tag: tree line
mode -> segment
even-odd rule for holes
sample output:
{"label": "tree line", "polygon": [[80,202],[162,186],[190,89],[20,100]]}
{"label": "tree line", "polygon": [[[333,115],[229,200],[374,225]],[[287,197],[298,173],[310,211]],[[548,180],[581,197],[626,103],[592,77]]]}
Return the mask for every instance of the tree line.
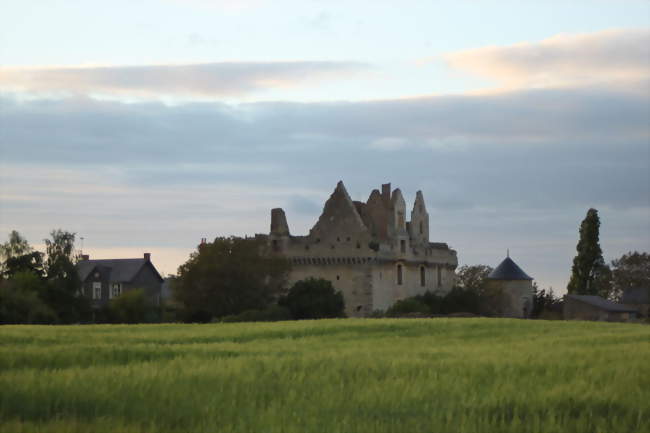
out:
{"label": "tree line", "polygon": [[[0,323],[73,323],[98,322],[131,323],[161,321],[205,322],[216,321],[262,321],[336,317],[343,317],[345,309],[343,296],[326,280],[313,278],[297,282],[286,289],[291,264],[285,258],[270,253],[263,238],[218,237],[211,242],[202,243],[171,279],[173,298],[165,305],[154,308],[141,290],[127,291],[98,311],[93,309],[88,298],[80,295],[81,284],[75,266],[80,257],[74,247],[75,234],[60,229],[51,231],[43,252],[34,250],[18,232],[12,231],[7,242],[0,246]],[[630,252],[606,264],[599,243],[600,221],[596,210],[590,208],[580,226],[578,245],[567,293],[595,295],[617,301],[628,287],[650,287],[650,257],[648,253]],[[428,293],[399,301],[387,311],[375,312],[374,316],[430,315],[464,313],[498,317],[501,293],[488,290],[485,283],[492,268],[485,265],[465,265],[456,270],[456,284],[448,294]],[[552,288],[540,290],[534,282],[534,295],[531,317],[556,318],[561,312],[561,301]]]}

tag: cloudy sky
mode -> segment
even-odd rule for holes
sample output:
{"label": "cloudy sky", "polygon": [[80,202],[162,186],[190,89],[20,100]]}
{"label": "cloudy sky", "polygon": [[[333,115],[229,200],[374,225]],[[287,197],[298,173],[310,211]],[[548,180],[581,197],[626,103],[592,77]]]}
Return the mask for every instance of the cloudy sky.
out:
{"label": "cloudy sky", "polygon": [[84,252],[95,258],[136,257],[148,250],[160,271],[173,274],[202,237],[268,233],[271,207],[284,207],[293,234],[306,234],[338,180],[343,180],[354,200],[366,200],[371,190],[388,181],[402,189],[409,206],[421,188],[430,212],[432,241],[447,242],[458,251],[460,263],[498,265],[509,247],[512,257],[543,287],[565,291],[581,221],[589,207],[598,208],[601,218],[601,244],[607,261],[631,250],[650,251],[650,2],[629,0],[547,1],[502,0],[370,1],[170,0],[110,1],[0,0],[0,235],[16,228],[37,247],[53,228],[64,228],[84,238]]}

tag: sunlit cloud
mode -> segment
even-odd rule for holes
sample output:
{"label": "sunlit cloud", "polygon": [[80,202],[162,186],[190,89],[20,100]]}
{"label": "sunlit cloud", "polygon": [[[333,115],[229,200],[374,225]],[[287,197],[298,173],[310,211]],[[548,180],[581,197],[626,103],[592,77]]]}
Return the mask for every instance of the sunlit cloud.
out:
{"label": "sunlit cloud", "polygon": [[31,67],[0,67],[0,91],[59,94],[94,94],[117,95],[135,97],[168,96],[195,97],[202,98],[246,95],[270,89],[285,88],[314,84],[320,81],[338,79],[368,70],[368,66],[357,62],[318,62],[297,61],[293,62],[231,62],[175,65],[111,66]]}
{"label": "sunlit cloud", "polygon": [[647,81],[650,76],[650,29],[619,29],[586,34],[560,34],[538,42],[524,42],[508,46],[491,46],[451,53],[444,56],[449,65],[454,68],[492,79],[504,87],[513,88],[538,88],[583,85],[606,84],[628,82],[632,85],[647,85]]}

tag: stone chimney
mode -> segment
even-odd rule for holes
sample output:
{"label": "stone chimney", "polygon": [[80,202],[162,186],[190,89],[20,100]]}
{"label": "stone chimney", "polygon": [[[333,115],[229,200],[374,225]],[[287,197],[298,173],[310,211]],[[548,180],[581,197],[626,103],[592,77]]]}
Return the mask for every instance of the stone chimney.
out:
{"label": "stone chimney", "polygon": [[144,260],[148,262],[149,262],[151,258],[151,254],[149,253],[144,253]]}
{"label": "stone chimney", "polygon": [[382,184],[382,191],[381,196],[385,206],[389,207],[391,200],[391,185],[392,184],[388,183],[386,184]]}

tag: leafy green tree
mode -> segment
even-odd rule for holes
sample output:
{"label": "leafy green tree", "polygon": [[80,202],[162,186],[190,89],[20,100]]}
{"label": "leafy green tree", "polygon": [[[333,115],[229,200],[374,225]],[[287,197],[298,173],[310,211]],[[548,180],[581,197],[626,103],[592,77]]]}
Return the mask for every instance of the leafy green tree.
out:
{"label": "leafy green tree", "polygon": [[613,291],[612,289],[612,297],[618,301],[626,289],[636,288],[641,287],[650,288],[650,254],[644,252],[642,253],[635,251],[623,255],[619,258],[611,261]]}
{"label": "leafy green tree", "polygon": [[172,288],[175,299],[181,307],[181,314],[186,321],[208,322],[215,317],[241,313],[247,310],[260,310],[265,308],[275,300],[284,286],[290,267],[289,263],[285,258],[267,253],[266,242],[257,238],[219,237],[211,243],[203,243],[178,270],[178,277],[173,281]]}
{"label": "leafy green tree", "polygon": [[468,290],[476,292],[478,294],[482,293],[488,275],[492,272],[493,268],[488,265],[464,265],[459,268],[456,273],[456,286]]}
{"label": "leafy green tree", "polygon": [[329,318],[344,317],[344,299],[341,292],[336,292],[330,281],[320,278],[308,278],[308,279],[297,281],[290,289],[287,295],[283,297],[279,300],[279,304],[288,308],[294,319],[308,319]]}
{"label": "leafy green tree", "polygon": [[75,265],[76,259],[74,246],[75,234],[58,229],[51,232],[51,239],[45,239],[46,251],[45,271],[48,282],[48,287],[44,294],[44,299],[50,307],[54,309],[63,323],[71,323],[84,320],[90,312],[89,302],[84,296],[79,296],[81,288],[81,282],[76,271]]}
{"label": "leafy green tree", "polygon": [[533,297],[533,307],[531,313],[531,318],[547,318],[552,316],[561,317],[562,309],[562,298],[555,296],[553,289],[552,287],[547,290],[543,289],[539,289],[536,283],[533,283],[534,296]]}
{"label": "leafy green tree", "polygon": [[4,278],[9,278],[20,272],[29,271],[39,276],[43,276],[44,271],[43,266],[43,254],[37,251],[34,251],[25,238],[22,237],[17,231],[13,230],[9,235],[9,240],[0,246],[0,273]]}
{"label": "leafy green tree", "polygon": [[581,224],[579,234],[580,238],[576,248],[578,252],[573,261],[572,272],[567,288],[568,294],[593,295],[603,295],[607,296],[610,290],[608,274],[609,270],[603,259],[602,252],[599,242],[599,233],[600,221],[597,209],[589,209],[585,218]]}
{"label": "leafy green tree", "polygon": [[16,273],[11,279],[0,280],[0,323],[7,324],[11,323],[15,324],[22,323],[56,323],[58,320],[56,313],[41,299],[40,295],[45,289],[46,282],[31,272],[28,271]]}

